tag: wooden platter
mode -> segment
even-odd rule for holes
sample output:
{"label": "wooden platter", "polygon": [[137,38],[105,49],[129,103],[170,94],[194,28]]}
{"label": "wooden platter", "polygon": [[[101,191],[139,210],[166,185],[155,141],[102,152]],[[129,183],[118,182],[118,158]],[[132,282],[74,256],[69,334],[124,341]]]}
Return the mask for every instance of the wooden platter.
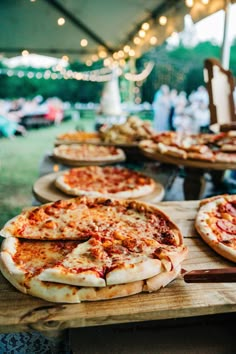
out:
{"label": "wooden platter", "polygon": [[[198,317],[215,314],[236,313],[236,288],[235,283],[195,283],[191,284],[185,283],[181,276],[164,288],[150,294],[144,293],[118,299],[96,302],[91,302],[76,304],[59,304],[48,302],[20,292],[16,289],[0,274],[0,329],[2,333],[34,330],[52,332],[68,328],[109,325],[109,324],[130,323],[168,319],[176,320],[177,318]],[[207,245],[203,241],[194,229],[194,221],[199,201],[179,201],[177,202],[164,202],[158,203],[158,207],[164,211],[180,228],[185,242],[189,249],[189,254],[182,267],[188,271],[196,269],[222,268],[234,265],[217,254]]]}
{"label": "wooden platter", "polygon": [[[43,176],[36,181],[33,186],[33,192],[34,196],[39,202],[44,203],[52,202],[56,201],[60,199],[69,199],[74,197],[72,195],[68,195],[64,193],[57,188],[54,183],[56,178],[64,172],[57,172],[49,174]],[[155,190],[151,193],[142,197],[136,198],[141,201],[153,203],[157,203],[163,199],[165,192],[164,188],[161,183],[156,182]]]}
{"label": "wooden platter", "polygon": [[80,166],[89,166],[93,165],[100,166],[114,164],[122,162],[124,162],[126,158],[124,157],[117,158],[112,160],[89,160],[91,161],[83,160],[77,160],[60,157],[57,156],[52,154],[50,157],[54,160],[54,161],[67,166],[79,167]]}
{"label": "wooden platter", "polygon": [[192,168],[206,169],[213,170],[236,170],[236,163],[232,163],[214,162],[198,160],[183,159],[178,157],[169,156],[158,152],[152,152],[150,149],[146,148],[147,149],[142,148],[141,151],[144,155],[145,156],[153,160],[169,164],[171,164]]}

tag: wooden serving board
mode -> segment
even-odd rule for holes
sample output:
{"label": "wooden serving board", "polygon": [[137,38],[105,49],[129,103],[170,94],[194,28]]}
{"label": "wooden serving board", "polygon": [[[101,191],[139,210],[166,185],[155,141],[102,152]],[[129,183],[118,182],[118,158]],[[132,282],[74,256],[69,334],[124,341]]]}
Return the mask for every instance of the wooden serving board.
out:
{"label": "wooden serving board", "polygon": [[[44,203],[52,202],[56,201],[60,199],[69,199],[74,197],[72,195],[68,195],[59,190],[55,185],[55,179],[64,172],[58,172],[56,173],[52,173],[44,176],[38,179],[33,186],[33,193],[35,197],[39,202]],[[147,202],[156,203],[162,200],[165,192],[164,188],[161,184],[156,182],[155,190],[151,193],[143,197],[135,198],[138,200]]]}
{"label": "wooden serving board", "polygon": [[214,162],[198,160],[184,159],[177,157],[169,156],[158,152],[154,152],[154,153],[147,148],[147,149],[142,148],[141,151],[144,155],[145,156],[153,160],[169,164],[171,164],[192,168],[206,169],[213,170],[236,170],[236,163],[232,163]]}
{"label": "wooden serving board", "polygon": [[[34,330],[52,332],[60,329],[136,322],[193,317],[236,312],[236,288],[235,283],[200,283],[186,284],[181,276],[164,288],[156,292],[139,294],[128,297],[98,302],[86,302],[78,304],[58,304],[49,302],[21,293],[16,289],[0,274],[0,331],[4,333]],[[235,265],[217,254],[206,245],[194,229],[194,221],[199,203],[198,201],[186,201],[182,202],[161,202],[157,204],[180,228],[184,237],[184,241],[189,249],[189,255],[183,264],[183,268],[187,270],[210,268],[223,268]]]}
{"label": "wooden serving board", "polygon": [[51,157],[54,161],[62,164],[68,166],[78,167],[81,166],[89,166],[93,165],[100,166],[114,164],[118,163],[126,161],[125,160],[125,156],[111,160],[96,160],[90,161],[76,160],[65,158],[60,157],[53,155],[51,155]]}

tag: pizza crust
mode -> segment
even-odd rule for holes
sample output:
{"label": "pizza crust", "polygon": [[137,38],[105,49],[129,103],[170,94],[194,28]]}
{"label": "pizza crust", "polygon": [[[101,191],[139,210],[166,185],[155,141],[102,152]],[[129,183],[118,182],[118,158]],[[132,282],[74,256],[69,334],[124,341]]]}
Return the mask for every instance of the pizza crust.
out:
{"label": "pizza crust", "polygon": [[[235,196],[225,195],[220,195],[222,196],[217,196],[203,200],[200,204],[200,208],[197,214],[195,221],[195,227],[198,232],[204,241],[216,252],[222,256],[236,263],[236,250],[231,247],[224,244],[218,239],[216,234],[214,231],[215,223],[214,219],[220,219],[220,216],[214,216],[214,212],[216,211],[218,207],[226,202],[235,201]],[[236,235],[232,236],[232,237],[236,238]]]}

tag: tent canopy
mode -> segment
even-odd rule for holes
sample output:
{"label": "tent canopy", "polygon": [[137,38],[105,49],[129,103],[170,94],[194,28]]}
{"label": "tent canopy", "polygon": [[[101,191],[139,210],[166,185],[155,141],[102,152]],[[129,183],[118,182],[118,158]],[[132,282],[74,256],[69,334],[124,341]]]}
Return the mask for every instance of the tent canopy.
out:
{"label": "tent canopy", "polygon": [[[0,53],[6,57],[20,55],[23,50],[33,53],[59,57],[65,55],[72,59],[77,59],[84,61],[88,59],[95,60],[99,57],[111,56],[119,58],[128,55],[139,56],[151,46],[160,44],[174,32],[178,32],[183,29],[184,15],[189,12],[195,22],[225,7],[226,0],[193,0],[193,7],[188,7],[185,0],[107,0],[8,0],[1,3],[0,40]],[[146,21],[149,25],[149,29],[145,30],[145,38],[140,37],[138,33],[142,26]],[[166,16],[168,22],[164,25],[160,25],[159,21],[161,16]],[[59,26],[57,22],[60,17],[65,19],[64,25]],[[88,43],[85,47],[81,46],[81,39],[86,39]],[[135,44],[133,39],[139,37],[139,43]],[[126,51],[122,53],[126,45]]]}

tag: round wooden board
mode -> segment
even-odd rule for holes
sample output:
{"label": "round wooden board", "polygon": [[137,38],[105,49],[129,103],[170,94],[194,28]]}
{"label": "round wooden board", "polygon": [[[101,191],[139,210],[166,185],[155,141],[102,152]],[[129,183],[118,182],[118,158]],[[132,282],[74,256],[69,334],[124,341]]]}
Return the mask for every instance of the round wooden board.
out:
{"label": "round wooden board", "polygon": [[[54,183],[56,178],[64,172],[58,172],[54,173],[48,174],[38,179],[33,186],[33,193],[35,197],[39,202],[44,203],[53,202],[62,199],[69,199],[74,197],[72,195],[68,195],[64,193],[57,188]],[[151,193],[142,197],[136,198],[135,199],[142,201],[151,203],[155,203],[159,202],[163,199],[165,192],[164,188],[161,184],[156,182],[155,190]]]}
{"label": "round wooden board", "polygon": [[90,161],[76,160],[68,159],[60,157],[53,155],[51,155],[51,158],[57,162],[64,165],[77,167],[82,166],[89,166],[93,165],[100,166],[114,164],[122,162],[124,162],[126,158],[124,157],[126,156],[111,160],[98,160]]}
{"label": "round wooden board", "polygon": [[232,163],[214,162],[198,160],[187,160],[176,157],[170,156],[157,152],[153,153],[148,149],[140,149],[143,154],[147,157],[153,160],[165,163],[170,164],[178,165],[191,168],[207,169],[212,170],[236,170],[236,163]]}

